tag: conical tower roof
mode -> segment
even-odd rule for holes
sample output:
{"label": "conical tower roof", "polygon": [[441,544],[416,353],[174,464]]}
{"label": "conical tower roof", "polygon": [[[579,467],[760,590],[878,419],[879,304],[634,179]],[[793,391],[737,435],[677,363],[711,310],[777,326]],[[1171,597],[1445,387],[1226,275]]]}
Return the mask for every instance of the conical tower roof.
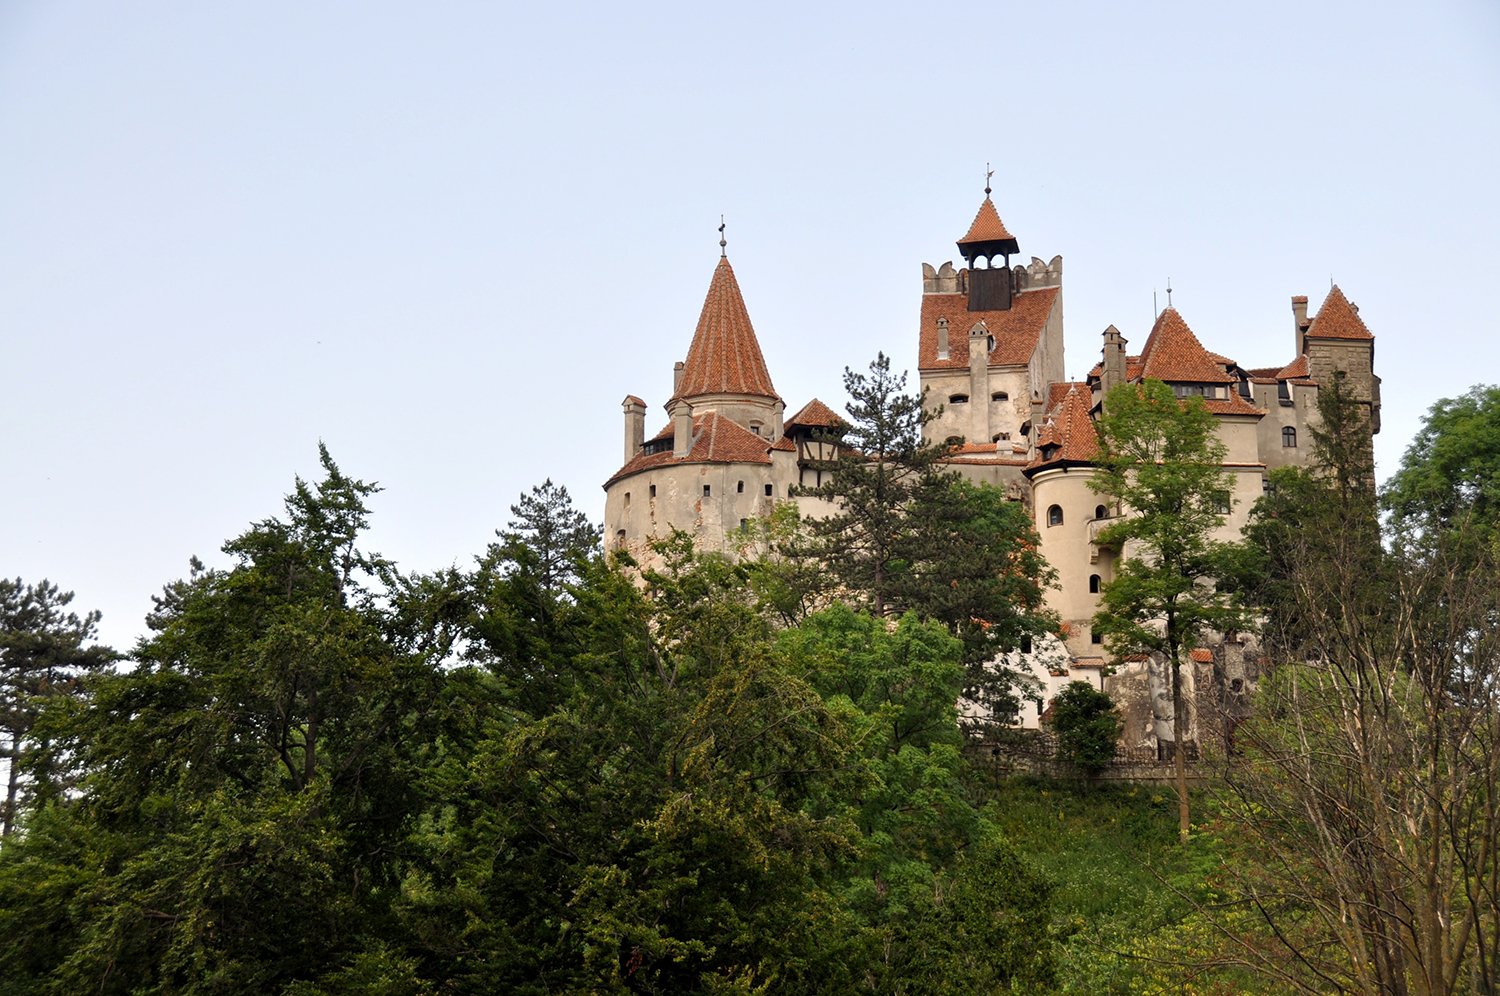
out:
{"label": "conical tower roof", "polygon": [[1142,364],[1141,376],[1167,382],[1231,383],[1234,379],[1204,347],[1179,313],[1170,307],[1160,313],[1140,356]]}
{"label": "conical tower roof", "polygon": [[1373,335],[1358,314],[1357,310],[1337,285],[1334,285],[1307,331],[1309,337],[1352,339],[1373,339]]}
{"label": "conical tower roof", "polygon": [[688,399],[698,396],[717,394],[739,394],[779,399],[768,371],[733,270],[726,257],[721,257],[714,273],[685,363],[677,397]]}
{"label": "conical tower roof", "polygon": [[987,191],[985,197],[967,233],[956,243],[966,259],[972,254],[985,255],[996,253],[1014,253],[1018,251],[1018,242],[1004,225]]}

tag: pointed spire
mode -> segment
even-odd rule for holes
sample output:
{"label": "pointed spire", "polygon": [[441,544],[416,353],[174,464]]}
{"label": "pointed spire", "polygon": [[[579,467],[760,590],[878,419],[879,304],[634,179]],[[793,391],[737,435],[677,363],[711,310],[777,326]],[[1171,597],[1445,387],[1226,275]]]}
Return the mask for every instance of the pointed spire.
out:
{"label": "pointed spire", "polygon": [[1373,339],[1373,335],[1359,316],[1357,307],[1350,302],[1337,285],[1333,285],[1313,321],[1307,331],[1308,337],[1350,339]]}
{"label": "pointed spire", "polygon": [[[967,259],[971,254],[965,247],[973,247],[980,256],[996,253],[1013,253],[1018,251],[1018,241],[1009,232],[1000,218],[987,189],[986,195],[967,233],[956,243]],[[986,248],[993,243],[995,248]]]}
{"label": "pointed spire", "polygon": [[725,256],[720,259],[714,273],[687,357],[676,394],[680,399],[715,394],[740,394],[778,399],[732,268]]}
{"label": "pointed spire", "polygon": [[1166,382],[1229,383],[1234,380],[1204,347],[1179,313],[1170,307],[1161,311],[1141,352],[1142,369],[1141,376]]}

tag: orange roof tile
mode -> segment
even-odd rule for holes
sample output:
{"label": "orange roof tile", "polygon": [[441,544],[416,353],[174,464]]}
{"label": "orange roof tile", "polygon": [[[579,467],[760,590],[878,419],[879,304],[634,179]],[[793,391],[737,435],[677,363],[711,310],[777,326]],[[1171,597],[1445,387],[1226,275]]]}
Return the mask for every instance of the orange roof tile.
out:
{"label": "orange roof tile", "polygon": [[1141,376],[1165,382],[1229,383],[1234,380],[1203,346],[1177,311],[1171,307],[1160,312],[1141,354],[1143,362]]}
{"label": "orange roof tile", "polygon": [[1215,414],[1226,415],[1248,415],[1263,416],[1265,411],[1248,402],[1235,390],[1231,389],[1228,399],[1217,399],[1203,398],[1204,405],[1207,410]]}
{"label": "orange roof tile", "polygon": [[632,394],[626,396],[622,402],[622,406],[631,405],[637,405],[642,407],[646,407],[646,402],[638,396]]}
{"label": "orange roof tile", "polygon": [[1301,379],[1310,377],[1310,370],[1307,356],[1304,354],[1299,356],[1291,363],[1273,375],[1277,380],[1290,379]]}
{"label": "orange roof tile", "polygon": [[1306,333],[1310,337],[1346,339],[1374,339],[1373,335],[1359,316],[1357,310],[1348,300],[1336,284],[1331,290]]}
{"label": "orange roof tile", "polygon": [[741,394],[777,398],[776,394],[737,282],[727,258],[721,257],[714,273],[686,360],[677,396],[685,398],[713,394]]}
{"label": "orange roof tile", "polygon": [[[1014,296],[1010,310],[969,312],[967,294],[924,294],[922,298],[919,343],[919,369],[967,368],[969,361],[969,331],[979,321],[984,321],[995,340],[995,348],[990,355],[990,365],[1023,365],[1029,362],[1058,297],[1059,288],[1049,287],[1025,292]],[[947,318],[949,327],[949,357],[945,360],[938,359],[938,318]]]}
{"label": "orange roof tile", "polygon": [[847,424],[847,419],[843,418],[815,397],[805,405],[793,416],[785,421],[785,425],[798,425],[828,428]]}
{"label": "orange roof tile", "polygon": [[[957,242],[959,246],[974,243],[1001,241],[1016,242],[1015,238],[1006,228],[999,216],[990,197],[986,195],[966,235]],[[1014,252],[1015,248],[1008,250]]]}
{"label": "orange roof tile", "polygon": [[1098,439],[1090,411],[1092,407],[1092,392],[1084,382],[1053,386],[1066,387],[1067,391],[1060,405],[1051,412],[1049,423],[1038,434],[1036,446],[1037,455],[1030,466],[1036,468],[1062,462],[1083,463],[1093,460],[1098,454]]}
{"label": "orange roof tile", "polygon": [[1194,662],[1203,663],[1212,663],[1213,659],[1213,654],[1211,650],[1206,648],[1195,648],[1191,650],[1191,658]]}
{"label": "orange roof tile", "polygon": [[[771,443],[716,411],[693,416],[693,443],[687,457],[676,458],[671,451],[638,454],[617,471],[605,484],[606,489],[617,480],[639,472],[664,466],[700,463],[745,463],[770,464],[770,450],[790,448]],[[657,441],[673,437],[672,428],[670,424],[650,440]]]}

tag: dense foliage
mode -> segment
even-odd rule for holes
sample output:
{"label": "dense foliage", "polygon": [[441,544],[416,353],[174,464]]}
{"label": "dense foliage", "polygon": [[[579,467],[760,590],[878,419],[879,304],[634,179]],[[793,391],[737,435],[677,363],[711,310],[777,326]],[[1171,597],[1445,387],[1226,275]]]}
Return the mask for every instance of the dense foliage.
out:
{"label": "dense foliage", "polygon": [[838,604],[778,630],[743,566],[695,552],[684,536],[669,541],[640,585],[600,556],[596,532],[550,481],[526,497],[475,569],[409,577],[361,545],[371,485],[345,476],[324,451],[322,481],[297,483],[282,517],[264,520],[225,545],[229,567],[194,569],[159,597],[152,632],[121,671],[81,677],[86,694],[42,706],[39,722],[77,778],[75,791],[28,804],[23,831],[0,853],[0,926],[13,941],[0,954],[8,992],[647,992],[856,991],[906,993],[1045,989],[1054,977],[1047,887],[970,799],[955,708],[964,677],[963,643],[941,625],[912,615],[887,622]]}

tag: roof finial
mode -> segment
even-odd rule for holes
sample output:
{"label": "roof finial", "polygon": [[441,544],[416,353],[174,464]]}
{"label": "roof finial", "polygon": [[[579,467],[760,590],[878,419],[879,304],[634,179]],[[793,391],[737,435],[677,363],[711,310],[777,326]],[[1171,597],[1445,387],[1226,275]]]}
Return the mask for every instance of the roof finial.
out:
{"label": "roof finial", "polygon": [[727,242],[724,234],[725,230],[724,216],[721,213],[721,223],[718,229],[720,236],[719,244],[721,248],[721,257],[727,257]]}
{"label": "roof finial", "polygon": [[1165,287],[1168,303],[1167,308],[1172,309],[1172,300],[1171,302],[1172,288],[1170,282],[1170,277],[1167,278],[1166,289]]}
{"label": "roof finial", "polygon": [[989,161],[986,164],[986,185],[984,189],[987,198],[992,194],[991,181],[994,172]]}

